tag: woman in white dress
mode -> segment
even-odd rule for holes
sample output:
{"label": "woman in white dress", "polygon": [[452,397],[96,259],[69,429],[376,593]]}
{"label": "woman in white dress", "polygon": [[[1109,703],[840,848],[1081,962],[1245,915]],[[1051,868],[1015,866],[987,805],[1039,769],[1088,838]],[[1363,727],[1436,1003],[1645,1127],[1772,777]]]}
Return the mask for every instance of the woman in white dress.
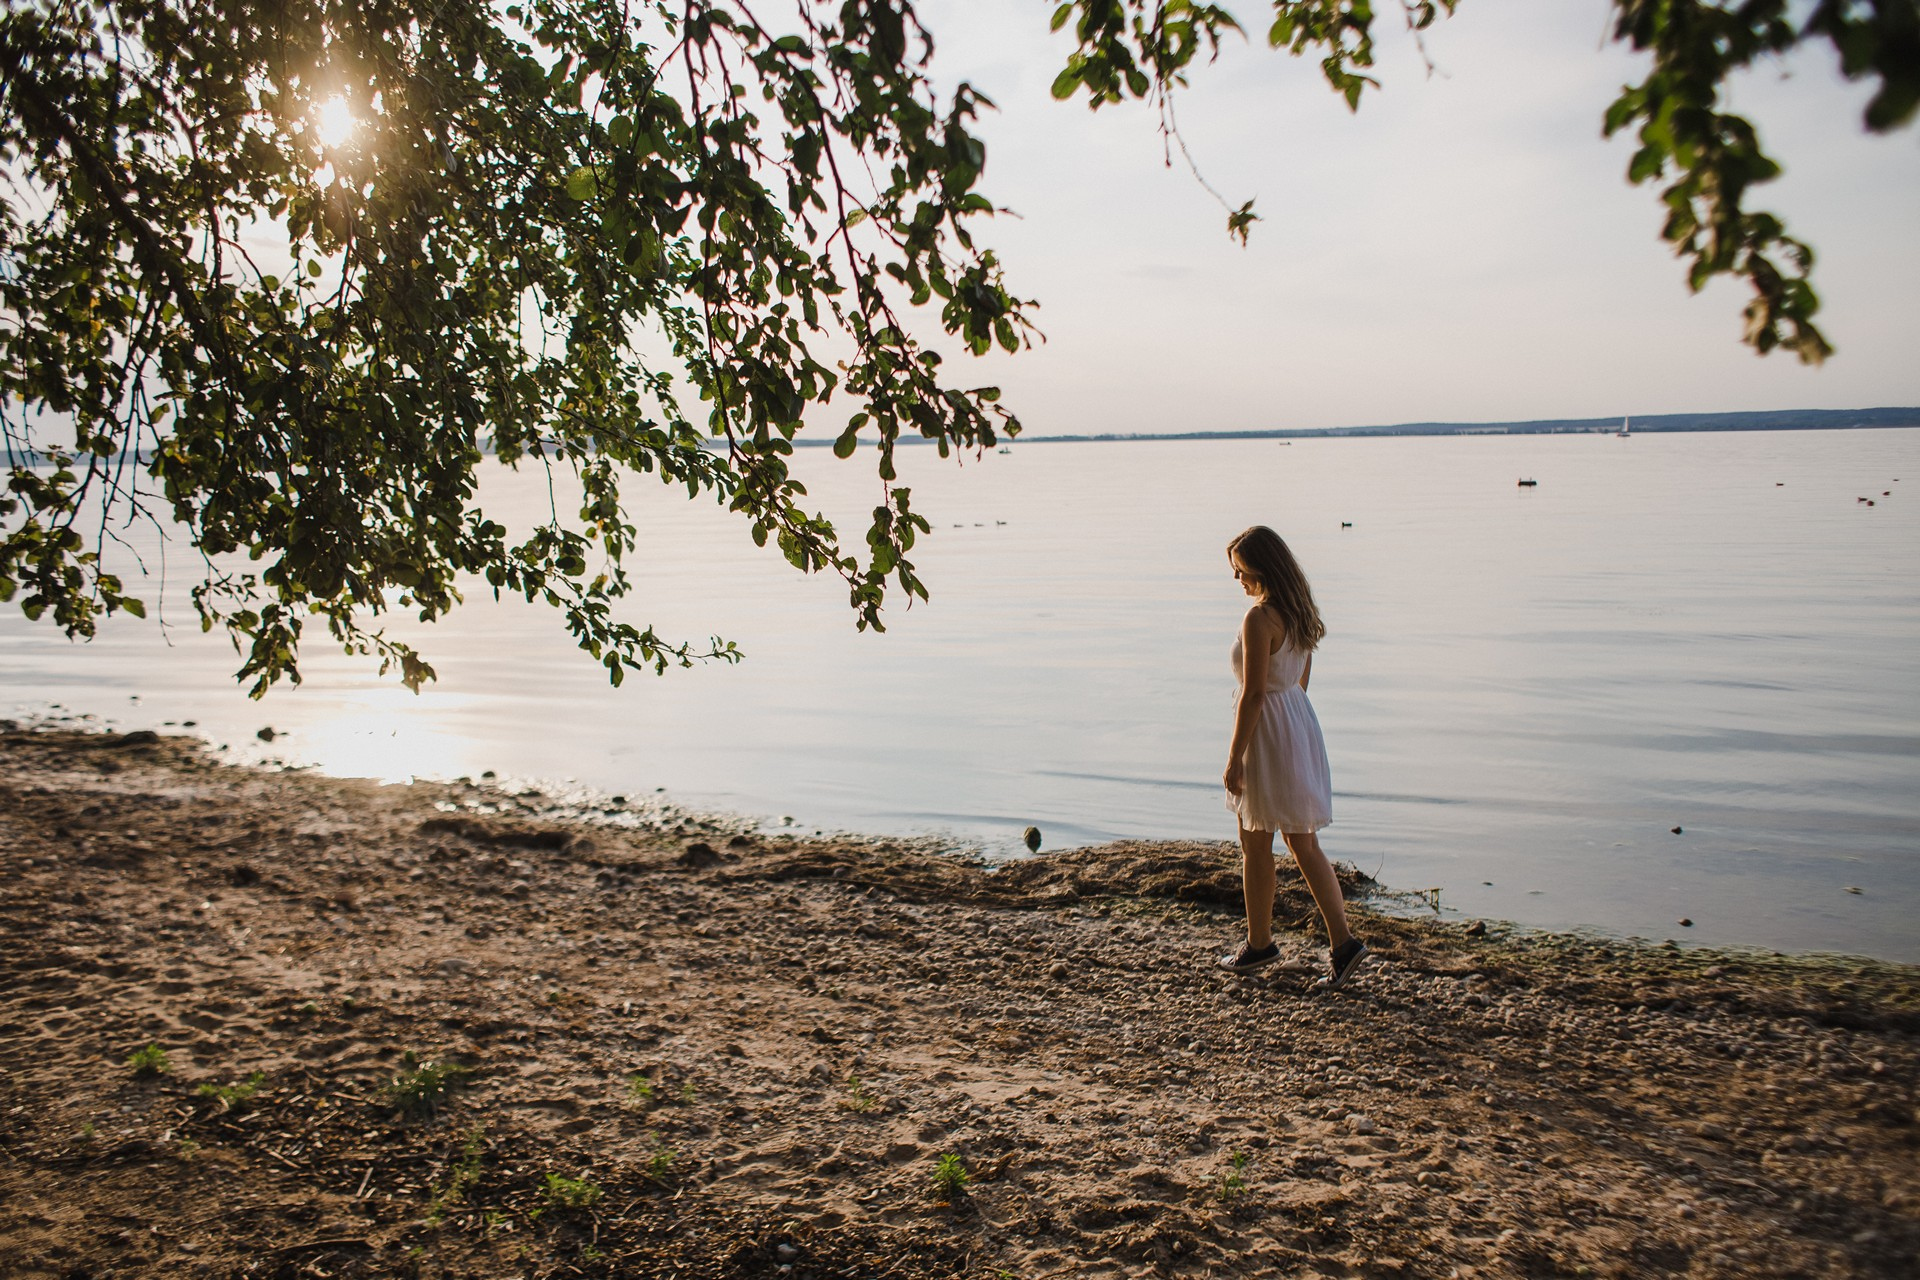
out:
{"label": "woman in white dress", "polygon": [[1270,528],[1256,525],[1232,539],[1227,550],[1233,573],[1255,603],[1248,609],[1232,652],[1239,689],[1228,763],[1223,777],[1229,808],[1237,815],[1243,859],[1243,890],[1247,916],[1247,940],[1234,952],[1221,958],[1221,967],[1247,973],[1277,961],[1281,952],[1271,936],[1275,885],[1273,834],[1281,833],[1319,908],[1330,940],[1330,972],[1322,985],[1337,986],[1353,974],[1369,952],[1349,929],[1341,887],[1315,833],[1331,821],[1330,777],[1321,730],[1307,694],[1313,652],[1326,631],[1303,573],[1285,542]]}

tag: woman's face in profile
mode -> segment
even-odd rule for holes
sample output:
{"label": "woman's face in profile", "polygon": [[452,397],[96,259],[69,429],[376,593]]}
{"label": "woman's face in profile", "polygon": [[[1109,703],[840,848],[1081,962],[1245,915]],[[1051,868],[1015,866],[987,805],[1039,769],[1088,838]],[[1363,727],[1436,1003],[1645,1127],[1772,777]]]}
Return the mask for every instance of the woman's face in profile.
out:
{"label": "woman's face in profile", "polygon": [[1257,576],[1249,571],[1237,555],[1230,553],[1229,558],[1234,575],[1247,595],[1257,599],[1262,596],[1261,584]]}

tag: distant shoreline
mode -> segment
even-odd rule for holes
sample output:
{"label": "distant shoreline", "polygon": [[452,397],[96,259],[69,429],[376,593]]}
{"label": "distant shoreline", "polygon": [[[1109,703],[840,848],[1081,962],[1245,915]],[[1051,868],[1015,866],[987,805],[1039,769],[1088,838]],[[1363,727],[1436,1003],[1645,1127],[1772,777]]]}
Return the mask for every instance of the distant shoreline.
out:
{"label": "distant shoreline", "polygon": [[[1025,435],[1008,439],[1023,444],[1240,440],[1575,434],[1616,435],[1625,418],[1556,419],[1493,423],[1411,423],[1380,426],[1196,431],[1175,433],[1121,433]],[[1711,432],[1920,428],[1920,407],[1887,407],[1852,410],[1797,410],[1651,415],[1631,417],[1631,434]],[[795,448],[831,447],[836,440],[823,433],[792,438],[789,445]],[[895,442],[896,447],[932,444],[928,438],[903,433]],[[703,439],[700,447],[721,452],[727,447],[724,439]],[[860,440],[860,448],[876,448],[872,441]],[[144,454],[136,458],[139,466],[152,460]],[[482,445],[483,452],[492,455],[491,446]]]}
{"label": "distant shoreline", "polygon": [[[1534,420],[1499,423],[1451,423],[1435,422],[1353,427],[1195,431],[1175,433],[1125,433],[1026,435],[1018,437],[1019,444],[1117,442],[1161,442],[1207,440],[1312,439],[1370,437],[1580,434],[1615,434],[1621,429],[1624,417]],[[1631,417],[1631,434],[1703,432],[1920,428],[1920,407],[1887,407],[1852,410],[1796,410],[1646,415]],[[833,444],[829,438],[794,439],[795,447],[816,447]],[[901,435],[898,445],[929,443],[918,436]]]}

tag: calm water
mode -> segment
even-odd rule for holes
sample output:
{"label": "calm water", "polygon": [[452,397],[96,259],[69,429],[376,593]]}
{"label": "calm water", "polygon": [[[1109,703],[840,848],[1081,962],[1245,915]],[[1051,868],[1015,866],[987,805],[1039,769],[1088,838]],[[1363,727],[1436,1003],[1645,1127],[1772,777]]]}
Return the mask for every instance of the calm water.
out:
{"label": "calm water", "polygon": [[[442,674],[419,698],[316,646],[306,655],[306,684],[251,704],[231,684],[232,650],[198,632],[185,602],[186,551],[171,552],[170,645],[157,624],[116,620],[93,645],[74,646],[14,613],[0,615],[0,706],[34,713],[54,704],[131,728],[193,718],[212,742],[356,775],[550,778],[820,829],[943,833],[1007,853],[1030,822],[1053,848],[1123,836],[1231,837],[1218,789],[1233,686],[1227,652],[1243,605],[1222,547],[1245,524],[1272,523],[1290,539],[1313,581],[1331,632],[1315,663],[1312,694],[1328,736],[1337,800],[1327,848],[1400,889],[1439,888],[1446,911],[1652,937],[1920,958],[1920,431],[1030,445],[959,468],[914,451],[907,476],[936,529],[919,559],[934,600],[895,615],[886,636],[855,634],[835,580],[800,578],[713,510],[652,486],[635,492],[647,555],[632,613],[674,635],[736,639],[749,659],[610,686],[544,611],[481,599],[439,628],[408,627]],[[875,500],[862,470],[807,450],[800,462],[828,512],[858,514]],[[500,473],[487,494],[501,513],[530,518],[547,502],[544,479]],[[290,735],[265,748],[253,732],[266,723]]]}

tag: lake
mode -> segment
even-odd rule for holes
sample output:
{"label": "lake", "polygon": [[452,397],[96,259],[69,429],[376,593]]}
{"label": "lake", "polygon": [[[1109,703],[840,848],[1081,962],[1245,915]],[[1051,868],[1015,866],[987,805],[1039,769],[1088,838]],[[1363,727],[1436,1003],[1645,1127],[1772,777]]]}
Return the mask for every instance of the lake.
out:
{"label": "lake", "polygon": [[[233,759],[278,758],[342,774],[396,779],[497,773],[747,815],[775,829],[931,834],[1008,857],[1031,822],[1052,849],[1122,837],[1232,838],[1218,783],[1231,714],[1230,646],[1243,605],[1223,544],[1246,524],[1269,523],[1287,537],[1310,577],[1329,626],[1310,689],[1327,736],[1336,796],[1327,850],[1399,890],[1437,889],[1444,912],[1687,942],[1838,951],[1920,962],[1920,430],[1022,444],[957,467],[920,448],[903,454],[915,506],[935,523],[916,557],[932,601],[890,609],[887,634],[856,634],[838,580],[800,577],[717,510],[645,480],[633,492],[642,545],[629,617],[685,638],[725,635],[748,657],[612,687],[546,610],[480,597],[435,628],[396,622],[438,668],[441,680],[417,697],[315,641],[305,653],[305,684],[250,703],[232,683],[233,650],[199,631],[186,600],[192,555],[172,547],[166,596],[149,584],[150,621],[117,618],[86,646],[11,612],[0,616],[0,707],[28,717],[59,710],[132,729],[188,720]],[[856,520],[876,499],[868,464],[803,449],[796,462],[823,510]],[[497,471],[482,491],[497,519],[525,525],[548,501],[545,477]]]}

